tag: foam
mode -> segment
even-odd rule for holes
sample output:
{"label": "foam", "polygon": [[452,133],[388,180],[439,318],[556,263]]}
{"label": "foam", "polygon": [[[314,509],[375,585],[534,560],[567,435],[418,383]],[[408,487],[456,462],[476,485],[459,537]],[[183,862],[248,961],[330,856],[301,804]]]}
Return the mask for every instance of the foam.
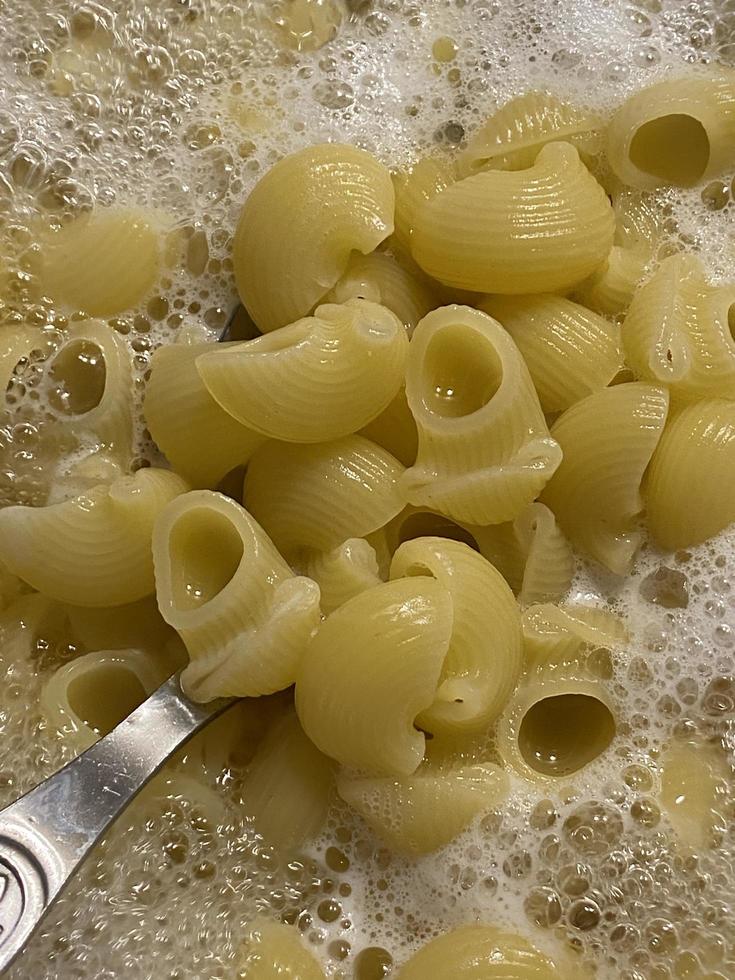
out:
{"label": "foam", "polygon": [[[282,155],[319,139],[347,140],[373,151],[391,166],[404,166],[429,149],[452,149],[505,99],[538,86],[607,114],[628,94],[674,70],[694,74],[715,58],[734,65],[732,0],[569,0],[341,0],[344,21],[336,40],[317,51],[285,51],[277,44],[281,3],[215,0],[140,2],[6,0],[3,11],[0,135],[0,247],[7,260],[0,327],[28,320],[44,328],[44,348],[23,365],[14,390],[14,420],[0,431],[0,501],[42,503],[47,499],[49,462],[60,456],[42,364],[62,344],[68,320],[34,288],[39,224],[63,222],[93,207],[131,203],[158,210],[181,257],[140,311],[112,322],[134,357],[136,407],[140,406],[153,350],[193,329],[215,339],[235,302],[229,257],[236,214],[252,185]],[[237,951],[244,923],[262,909],[295,923],[335,977],[380,975],[356,955],[375,946],[399,963],[424,940],[456,923],[476,918],[523,929],[549,951],[569,944],[606,979],[657,980],[685,974],[693,963],[723,977],[735,975],[732,923],[735,894],[735,836],[728,830],[717,848],[694,859],[673,847],[655,803],[662,748],[671,737],[697,734],[735,751],[731,724],[735,669],[735,539],[721,539],[679,557],[644,552],[634,577],[622,584],[580,564],[573,589],[577,599],[609,606],[627,619],[633,640],[613,657],[610,686],[623,727],[610,750],[553,799],[516,781],[509,802],[477,823],[444,851],[411,863],[390,854],[345,807],[334,805],[325,834],[302,861],[282,862],[242,820],[237,766],[151,791],[119,822],[46,921],[40,941],[9,973],[11,980],[200,979],[237,977]],[[46,624],[25,658],[1,659],[0,732],[3,742],[0,801],[9,800],[70,757],[71,749],[47,727],[33,705],[52,665],[83,651],[64,622]],[[699,251],[715,281],[732,275],[731,174],[704,190],[660,193],[669,242]],[[141,423],[136,438],[137,465],[159,460]],[[432,58],[432,45],[440,37],[451,38],[457,51],[448,62]],[[649,597],[667,590],[680,600],[685,586],[687,606],[654,604]],[[62,470],[91,447],[62,451]],[[734,820],[731,785],[722,813]]]}

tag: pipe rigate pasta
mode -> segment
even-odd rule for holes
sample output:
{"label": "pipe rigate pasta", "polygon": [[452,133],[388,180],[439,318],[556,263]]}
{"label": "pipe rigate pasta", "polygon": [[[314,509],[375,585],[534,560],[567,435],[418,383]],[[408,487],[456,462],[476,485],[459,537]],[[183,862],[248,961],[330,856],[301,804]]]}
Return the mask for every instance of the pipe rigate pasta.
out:
{"label": "pipe rigate pasta", "polygon": [[404,387],[402,387],[396,396],[383,412],[362,429],[359,434],[383,447],[405,466],[410,466],[415,462],[418,450],[418,434],[415,420],[409,408]]}
{"label": "pipe rigate pasta", "polygon": [[454,183],[417,208],[411,243],[412,255],[426,273],[451,287],[485,293],[509,294],[554,291],[573,286],[587,277],[604,261],[614,241],[614,213],[605,192],[582,163],[575,148],[567,143],[551,143],[542,149],[532,167],[518,171],[485,171]]}
{"label": "pipe rigate pasta", "polygon": [[619,618],[607,610],[595,607],[572,604],[554,605],[550,603],[541,603],[527,607],[522,616],[523,642],[526,665],[531,669],[542,665],[573,662],[586,652],[596,648],[608,648],[620,646],[627,640],[627,631]]}
{"label": "pipe rigate pasta", "polygon": [[328,615],[351,598],[367,589],[379,584],[382,580],[375,548],[365,538],[350,538],[330,552],[313,553],[306,559],[304,572],[319,585],[321,597],[320,605],[324,614]]}
{"label": "pipe rigate pasta", "polygon": [[307,315],[343,275],[353,251],[370,253],[392,233],[395,199],[390,174],[372,155],[355,147],[342,144],[324,144],[305,148],[282,159],[259,181],[245,202],[235,233],[233,259],[238,292],[251,317],[262,332],[274,330]]}
{"label": "pipe rigate pasta", "polygon": [[354,433],[378,416],[390,403],[402,387],[409,342],[404,326],[390,309],[362,299],[352,299],[343,304],[325,304],[318,307],[314,315],[247,342],[221,351],[218,344],[197,359],[196,367],[210,395],[232,417],[251,430],[269,438],[298,443],[324,442]]}
{"label": "pipe rigate pasta", "polygon": [[200,489],[181,496],[162,512],[153,531],[153,552],[157,598],[163,618],[178,632],[188,651],[190,662],[182,674],[182,685],[193,700],[206,701],[223,696],[253,697],[285,689],[295,681],[297,664],[320,618],[318,586],[308,578],[295,576],[262,529],[238,503],[220,494]]}
{"label": "pipe rigate pasta", "polygon": [[247,928],[242,957],[239,963],[240,975],[247,980],[312,980],[326,980],[326,976],[313,955],[302,942],[297,928],[263,916],[254,920]]}
{"label": "pipe rigate pasta", "polygon": [[423,204],[431,200],[454,182],[456,178],[454,165],[445,157],[430,156],[423,158],[407,170],[397,172],[393,177],[395,192],[395,236],[402,247],[410,251],[412,237],[418,211]]}
{"label": "pipe rigate pasta", "polygon": [[407,400],[418,426],[419,446],[417,461],[401,478],[400,486],[406,502],[440,511],[454,520],[482,525],[513,520],[538,494],[561,462],[561,450],[549,433],[529,372],[515,343],[496,321],[480,311],[460,306],[449,306],[432,312],[418,325],[410,346],[406,382]]}
{"label": "pipe rigate pasta", "polygon": [[660,774],[661,782],[660,799],[675,833],[686,850],[699,854],[710,849],[713,843],[727,831],[727,780],[732,772],[726,756],[716,744],[693,741],[672,742],[663,752],[660,762]]}
{"label": "pipe rigate pasta", "polygon": [[450,644],[453,616],[451,594],[432,577],[402,578],[364,591],[333,612],[320,627],[301,660],[296,681],[296,710],[305,732],[321,751],[345,765],[387,776],[406,776],[416,771],[424,755],[425,737],[414,725],[416,717],[434,702],[442,666]]}

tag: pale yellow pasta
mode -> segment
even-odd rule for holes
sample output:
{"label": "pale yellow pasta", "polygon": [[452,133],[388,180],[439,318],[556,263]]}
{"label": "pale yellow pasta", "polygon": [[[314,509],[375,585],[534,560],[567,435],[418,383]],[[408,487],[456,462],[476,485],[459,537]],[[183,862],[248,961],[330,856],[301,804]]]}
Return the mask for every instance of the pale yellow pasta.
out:
{"label": "pale yellow pasta", "polygon": [[701,261],[693,255],[677,254],[664,259],[654,274],[638,291],[634,297],[622,328],[622,336],[627,362],[640,379],[666,384],[677,401],[711,397],[732,397],[735,390],[735,347],[731,325],[735,320],[735,286],[712,287],[706,282]]}
{"label": "pale yellow pasta", "polygon": [[143,410],[146,423],[151,435],[174,469],[182,474],[194,488],[215,487],[229,471],[247,462],[257,447],[264,442],[264,437],[244,427],[221,408],[207,390],[196,368],[197,359],[213,347],[207,343],[166,345],[158,349],[151,358],[151,377],[147,386]]}
{"label": "pale yellow pasta", "polygon": [[607,155],[612,169],[624,183],[643,188],[652,188],[665,183],[687,188],[724,171],[735,161],[735,80],[730,72],[708,77],[692,77],[666,80],[634,94],[614,114],[607,128]]}
{"label": "pale yellow pasta", "polygon": [[361,436],[353,435],[329,442],[311,445],[291,445],[270,441],[255,453],[248,468],[244,491],[244,504],[270,536],[282,553],[289,554],[302,548],[330,551],[351,537],[363,537],[379,529],[402,509],[403,503],[398,491],[398,482],[404,468],[385,450]]}
{"label": "pale yellow pasta", "polygon": [[278,39],[286,47],[300,51],[315,51],[327,44],[335,37],[345,15],[345,11],[342,0],[276,0],[269,5],[269,21],[276,26]]}
{"label": "pale yellow pasta", "polygon": [[343,304],[319,305],[314,315],[250,341],[221,351],[218,344],[197,359],[196,367],[210,394],[228,414],[250,429],[270,438],[297,443],[324,442],[354,433],[375,418],[391,403],[403,384],[409,339],[400,320],[387,308],[362,299],[352,299]]}
{"label": "pale yellow pasta", "polygon": [[586,553],[617,574],[627,574],[641,540],[636,521],[643,508],[640,489],[643,476],[661,436],[668,412],[668,395],[663,387],[634,382],[604,389],[575,404],[557,420],[550,431],[565,453],[561,465],[543,492],[542,500],[554,513],[562,529],[575,547]]}
{"label": "pale yellow pasta", "polygon": [[442,666],[450,644],[453,614],[451,597],[445,588],[430,577],[398,579],[364,591],[333,612],[320,627],[301,660],[296,681],[296,710],[305,732],[321,751],[345,765],[384,775],[409,775],[417,769],[424,755],[425,737],[414,725],[416,717],[434,702]]}
{"label": "pale yellow pasta", "polygon": [[0,563],[0,612],[6,608],[23,594],[28,588],[24,582],[10,571],[1,561]]}
{"label": "pale yellow pasta", "polygon": [[605,609],[577,604],[554,605],[550,603],[540,603],[531,606],[524,611],[522,618],[524,653],[527,667],[534,668],[542,665],[567,663],[580,659],[585,653],[597,648],[608,649],[619,647],[627,640],[627,632],[620,618]]}
{"label": "pale yellow pasta", "polygon": [[735,401],[712,400],[693,403],[675,415],[667,425],[651,461],[646,488],[646,507],[648,526],[652,537],[662,548],[672,551],[696,545],[713,536],[735,521]]}
{"label": "pale yellow pasta", "polygon": [[326,980],[326,975],[311,952],[304,945],[296,928],[262,916],[256,919],[248,928],[244,944],[243,957],[238,964],[238,973],[240,980]]}
{"label": "pale yellow pasta", "polygon": [[692,741],[671,743],[661,758],[661,784],[660,799],[669,821],[680,841],[689,849],[698,854],[713,847],[727,829],[727,780],[731,773],[727,760],[715,745]]}
{"label": "pale yellow pasta", "polygon": [[261,527],[238,503],[220,494],[200,489],[179,497],[158,517],[153,534],[153,552],[157,597],[162,616],[181,635],[191,660],[182,675],[182,685],[193,699],[206,702],[220,696],[257,696],[284,689],[294,682],[298,662],[320,617],[318,586],[308,578],[294,576]]}
{"label": "pale yellow pasta", "polygon": [[235,233],[233,258],[236,282],[240,298],[261,332],[273,330],[308,314],[343,275],[353,251],[370,253],[393,232],[394,192],[389,172],[371,154],[350,145],[326,144],[305,148],[282,159],[260,180],[246,200]]}
{"label": "pale yellow pasta", "polygon": [[602,120],[597,114],[565,102],[545,91],[532,91],[512,99],[497,110],[471,139],[459,158],[458,165],[460,176],[467,177],[485,169],[502,169],[517,170],[532,166],[541,148],[550,142],[562,140],[573,144],[582,155],[595,155],[602,147]]}
{"label": "pale yellow pasta", "polygon": [[527,506],[514,521],[480,529],[471,527],[483,555],[497,567],[516,594],[519,602],[523,605],[561,598],[569,590],[574,570],[574,561],[570,545],[556,523],[553,513],[543,504],[536,502]]}
{"label": "pale yellow pasta", "polygon": [[431,200],[455,181],[456,177],[453,164],[446,157],[424,157],[409,169],[395,173],[393,177],[395,192],[395,236],[402,247],[410,252],[412,237],[418,211],[427,202]]}
{"label": "pale yellow pasta", "polygon": [[359,298],[380,304],[393,312],[403,324],[410,336],[419,320],[431,310],[440,305],[439,295],[425,276],[412,273],[389,252],[377,251],[366,255],[354,253],[345,272],[333,289],[325,298],[325,302],[342,303],[355,298]]}
{"label": "pale yellow pasta", "polygon": [[15,506],[0,510],[0,558],[10,570],[40,592],[65,603],[87,606],[115,606],[133,602],[153,592],[154,588],[151,536],[155,519],[168,502],[189,488],[180,477],[163,469],[147,468],[107,485],[97,486],[84,495],[65,502],[39,508]]}
{"label": "pale yellow pasta", "polygon": [[503,801],[509,790],[509,778],[499,767],[489,764],[443,768],[423,764],[412,776],[397,779],[368,777],[343,769],[337,776],[337,789],[339,794],[393,850],[411,855],[425,854],[442,848],[462,832],[475,817]]}
{"label": "pale yellow pasta", "polygon": [[81,217],[66,225],[44,244],[42,252],[41,286],[55,301],[73,310],[81,310],[92,316],[107,317],[135,308],[152,288],[158,277],[162,259],[162,217],[138,208],[118,208],[96,212]]}
{"label": "pale yellow pasta", "polygon": [[356,595],[382,582],[375,548],[365,538],[350,538],[330,552],[313,553],[307,560],[304,572],[319,585],[321,597],[321,610],[327,615]]}
{"label": "pale yellow pasta", "polygon": [[[174,631],[162,618],[154,594],[132,603],[113,607],[101,607],[67,606],[66,610],[74,634],[88,650],[117,649],[131,648],[157,650],[175,640],[178,645],[178,638]],[[187,661],[185,655],[181,667]]]}
{"label": "pale yellow pasta", "polygon": [[418,434],[415,420],[408,405],[404,386],[398,393],[384,411],[361,430],[360,434],[371,440],[388,451],[405,466],[410,466],[415,462],[418,450]]}
{"label": "pale yellow pasta", "polygon": [[579,975],[568,969],[568,964],[557,964],[523,937],[489,925],[472,924],[462,926],[444,934],[423,946],[397,973],[396,980],[484,980],[570,980]]}
{"label": "pale yellow pasta", "polygon": [[617,325],[575,302],[552,293],[522,296],[490,296],[483,299],[478,307],[499,321],[509,333],[523,356],[545,413],[560,412],[595,391],[608,385],[622,366],[620,330]]}
{"label": "pale yellow pasta", "polygon": [[615,217],[605,192],[583,164],[576,149],[568,143],[550,143],[542,149],[532,167],[518,171],[485,171],[454,183],[417,208],[411,243],[412,255],[425,272],[449,286],[478,292],[511,294],[550,292],[570,287],[586,278],[604,261],[613,243]]}
{"label": "pale yellow pasta", "polygon": [[551,438],[528,370],[512,339],[495,320],[480,311],[461,306],[450,306],[431,312],[418,326],[410,346],[406,383],[407,398],[418,427],[419,445],[417,461],[400,479],[401,490],[407,503],[437,510],[455,520],[483,525],[512,520],[537,496],[562,460],[558,444]]}
{"label": "pale yellow pasta", "polygon": [[[423,537],[402,544],[393,557],[390,570],[391,579],[413,576],[432,576],[450,593],[453,609],[452,632],[449,649],[443,663],[439,684],[433,703],[418,716],[417,722],[422,729],[431,732],[475,732],[483,730],[498,716],[520,676],[522,656],[522,641],[519,610],[512,592],[500,573],[484,558],[466,544],[437,537]],[[492,630],[488,630],[487,623],[492,621]]]}
{"label": "pale yellow pasta", "polygon": [[317,835],[323,826],[334,784],[334,762],[319,751],[304,733],[295,714],[290,710],[285,716],[275,721],[257,750],[244,778],[242,786],[243,812],[253,823],[256,831],[269,843],[288,853],[298,850]]}

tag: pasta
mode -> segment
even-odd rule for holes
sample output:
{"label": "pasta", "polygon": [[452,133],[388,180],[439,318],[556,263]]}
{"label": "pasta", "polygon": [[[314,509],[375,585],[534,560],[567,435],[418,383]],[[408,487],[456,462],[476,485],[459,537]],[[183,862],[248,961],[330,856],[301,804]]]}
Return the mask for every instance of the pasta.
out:
{"label": "pasta", "polygon": [[607,386],[622,366],[619,327],[601,316],[563,297],[550,294],[525,296],[497,296],[484,298],[479,308],[499,321],[510,334],[521,353],[527,366],[545,413],[561,412],[593,392]]}
{"label": "pasta", "polygon": [[324,442],[354,433],[380,414],[391,402],[402,386],[409,341],[402,323],[386,308],[362,299],[352,299],[341,305],[328,304],[318,307],[314,315],[233,348],[202,353],[195,365],[210,394],[227,413],[251,430],[269,438],[298,443]]}
{"label": "pasta", "polygon": [[342,22],[343,10],[340,0],[292,0],[285,2],[276,0],[271,20],[276,26],[282,44],[298,51],[314,51],[320,49],[335,37]]}
{"label": "pasta", "polygon": [[256,186],[247,199],[235,233],[233,260],[237,286],[242,302],[261,332],[268,332],[307,315],[343,275],[353,250],[368,254],[392,233],[395,199],[389,172],[371,155],[350,145],[322,144],[293,153],[276,164]]}
{"label": "pasta", "polygon": [[292,711],[274,722],[265,738],[258,748],[243,780],[242,797],[246,814],[253,822],[258,833],[269,843],[290,854],[299,849],[318,834],[325,820],[334,782],[334,764],[316,748],[303,732],[295,715]]}
{"label": "pasta", "polygon": [[262,529],[240,505],[218,493],[202,490],[182,495],[161,513],[153,532],[153,555],[158,602],[163,618],[181,635],[191,660],[182,674],[182,686],[193,699],[206,702],[220,696],[257,696],[284,689],[295,681],[297,664],[319,619],[319,589],[313,581],[293,575]]}
{"label": "pasta", "polygon": [[[174,631],[162,618],[154,594],[133,603],[114,607],[99,607],[67,606],[66,611],[74,634],[88,650],[119,649],[134,648],[155,651],[178,639]],[[182,665],[187,661],[184,653]]]}
{"label": "pasta", "polygon": [[[421,728],[430,732],[475,732],[483,730],[498,716],[518,680],[521,670],[521,635],[519,611],[512,592],[498,571],[480,555],[465,544],[436,537],[426,537],[403,543],[393,557],[390,570],[391,580],[409,576],[432,576],[449,592],[453,608],[452,634],[449,649],[443,663],[439,684],[433,703],[419,715],[417,721]],[[492,632],[486,627],[492,621]]]}
{"label": "pasta", "polygon": [[320,750],[342,764],[382,775],[395,776],[410,775],[417,769],[424,755],[425,736],[413,726],[417,716],[432,705],[452,633],[452,600],[446,589],[429,577],[393,580],[362,592],[332,613],[319,629],[302,658],[297,674],[295,700],[297,713],[307,735]]}
{"label": "pasta", "polygon": [[379,529],[403,508],[397,485],[404,468],[390,454],[361,436],[353,435],[332,442],[303,446],[270,442],[257,451],[249,465],[245,482],[244,501],[247,508],[270,536],[281,552],[287,555],[304,548],[327,552],[353,537],[363,537]]}
{"label": "pasta", "polygon": [[410,169],[394,174],[393,179],[395,191],[395,236],[401,246],[410,252],[412,239],[417,215],[423,205],[438,195],[455,181],[454,167],[447,159],[433,156],[421,159]]}
{"label": "pasta", "polygon": [[626,574],[642,538],[635,521],[643,508],[640,487],[643,476],[663,431],[668,409],[668,398],[665,388],[634,382],[603,389],[589,396],[565,412],[552,427],[551,432],[564,453],[562,464],[542,493],[542,500],[553,512],[571,543],[617,574]]}
{"label": "pasta", "polygon": [[150,542],[155,519],[168,502],[189,488],[181,478],[166,470],[148,467],[108,485],[97,486],[86,494],[65,502],[39,508],[15,506],[0,510],[0,559],[12,572],[42,593],[61,602],[92,607],[115,606],[133,602],[154,592],[154,581]]}
{"label": "pasta", "polygon": [[449,286],[484,293],[540,293],[569,288],[587,277],[604,261],[614,241],[614,214],[604,191],[582,163],[575,148],[567,143],[550,143],[542,149],[532,167],[518,171],[485,171],[451,185],[417,209],[411,240],[412,255],[425,272]]}
{"label": "pasta", "polygon": [[102,211],[78,218],[58,231],[42,250],[41,284],[44,291],[59,303],[73,310],[81,310],[93,317],[109,317],[135,307],[152,288],[158,277],[162,259],[161,249],[162,221],[158,215],[135,208],[121,208]]}
{"label": "pasta", "polygon": [[650,533],[661,547],[672,551],[696,545],[715,535],[735,520],[735,495],[733,491],[735,476],[735,401],[713,400],[694,403],[686,407],[668,423],[651,462],[646,489],[646,510]]}
{"label": "pasta", "polygon": [[315,958],[302,943],[297,929],[265,917],[259,917],[249,927],[244,948],[244,957],[239,966],[239,976],[244,980],[325,980],[325,975]]}
{"label": "pasta", "polygon": [[676,834],[685,847],[699,853],[711,847],[715,838],[724,833],[727,827],[726,811],[727,779],[730,767],[714,745],[688,741],[670,744],[661,758],[661,800],[669,820]]}
{"label": "pasta", "polygon": [[375,548],[364,538],[350,538],[328,553],[314,553],[307,562],[305,572],[319,585],[321,597],[321,610],[327,615],[356,595],[380,583],[381,577]]}
{"label": "pasta", "polygon": [[500,325],[486,314],[468,307],[450,306],[430,313],[418,326],[410,346],[406,383],[408,403],[418,426],[419,448],[416,463],[402,475],[400,486],[406,502],[440,511],[454,520],[482,525],[513,520],[537,495],[561,462],[561,450],[549,434],[530,376],[517,347]]}
{"label": "pasta", "polygon": [[207,390],[196,368],[197,358],[213,349],[210,343],[167,345],[158,349],[151,359],[151,377],[147,387],[143,410],[147,426],[154,440],[175,470],[183,475],[194,488],[214,488],[228,472],[249,460],[256,448],[264,442],[264,437],[240,424],[219,406]]}
{"label": "pasta", "polygon": [[662,184],[690,187],[725,170],[734,162],[733,140],[735,136],[735,86],[730,75],[717,77],[693,77],[667,80],[642,90],[628,99],[613,116],[607,129],[607,155],[612,169],[624,183],[642,188],[652,188]]}
{"label": "pasta", "polygon": [[337,789],[341,798],[360,814],[392,850],[413,855],[427,854],[446,845],[463,831],[477,815],[493,807],[507,795],[509,787],[508,776],[495,765],[482,764],[441,769],[423,764],[412,776],[397,779],[364,777],[344,770],[337,776]]}
{"label": "pasta", "polygon": [[492,168],[518,170],[532,166],[541,148],[549,142],[563,140],[575,146],[583,157],[598,153],[602,144],[602,121],[596,114],[561,101],[548,92],[532,91],[511,100],[497,110],[472,138],[459,158],[458,166],[461,177],[471,176],[481,170]]}
{"label": "pasta", "polygon": [[408,405],[405,390],[403,386],[396,396],[382,413],[360,430],[360,434],[384,448],[405,466],[410,466],[415,462],[418,450],[418,434],[415,420]]}
{"label": "pasta", "polygon": [[604,609],[576,604],[564,604],[557,606],[550,603],[541,603],[529,607],[522,615],[523,640],[526,665],[532,669],[549,664],[563,664],[576,661],[585,653],[597,648],[613,648],[621,645],[627,638],[627,632],[619,618]]}

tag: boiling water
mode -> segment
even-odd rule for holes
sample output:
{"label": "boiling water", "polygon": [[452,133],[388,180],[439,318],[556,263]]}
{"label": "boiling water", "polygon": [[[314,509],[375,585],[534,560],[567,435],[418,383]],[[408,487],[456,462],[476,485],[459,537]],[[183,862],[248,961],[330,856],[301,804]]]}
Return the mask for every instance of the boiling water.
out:
{"label": "boiling water", "polygon": [[[43,329],[38,351],[20,365],[6,397],[11,419],[0,432],[0,501],[34,503],[55,499],[48,475],[65,450],[52,414],[53,382],[43,368],[64,338],[68,318],[41,299],[35,272],[45,229],[93,208],[132,202],[156,209],[166,227],[174,261],[143,308],[111,322],[134,355],[136,404],[145,388],[151,351],[187,331],[215,338],[235,301],[229,253],[238,210],[253,183],[281,156],[308,143],[335,138],[364,146],[392,166],[405,165],[430,149],[455,149],[506,98],[537,86],[605,111],[670,69],[691,74],[715,60],[735,65],[735,2],[663,0],[323,0],[314,34],[297,33],[291,0],[229,3],[219,0],[159,0],[155,3],[2,0],[0,162],[1,327],[27,321]],[[735,753],[735,553],[725,538],[677,557],[643,553],[635,577],[623,584],[580,566],[574,589],[580,598],[610,603],[629,621],[629,647],[602,665],[619,725],[611,748],[577,779],[554,794],[517,783],[509,800],[439,854],[409,862],[388,852],[344,806],[334,804],[324,835],[300,861],[280,859],[242,820],[238,794],[243,771],[237,761],[203,770],[195,748],[181,761],[186,780],[157,784],[122,818],[53,911],[32,949],[9,973],[13,980],[74,980],[235,978],[244,924],[261,910],[296,924],[334,977],[379,978],[427,939],[454,924],[477,919],[520,929],[549,951],[571,945],[601,978],[735,977],[735,803],[732,778],[722,780],[712,844],[696,855],[676,845],[658,796],[662,750],[673,739],[699,738],[719,747],[725,776]],[[42,684],[56,666],[85,651],[64,616],[50,615],[36,628],[30,656],[17,659],[5,640],[0,656],[1,799],[8,801],[70,757],[74,748],[48,729],[36,704]],[[714,279],[727,278],[734,259],[730,174],[697,191],[659,193],[668,244],[700,251]],[[158,460],[141,425],[135,466]]]}

